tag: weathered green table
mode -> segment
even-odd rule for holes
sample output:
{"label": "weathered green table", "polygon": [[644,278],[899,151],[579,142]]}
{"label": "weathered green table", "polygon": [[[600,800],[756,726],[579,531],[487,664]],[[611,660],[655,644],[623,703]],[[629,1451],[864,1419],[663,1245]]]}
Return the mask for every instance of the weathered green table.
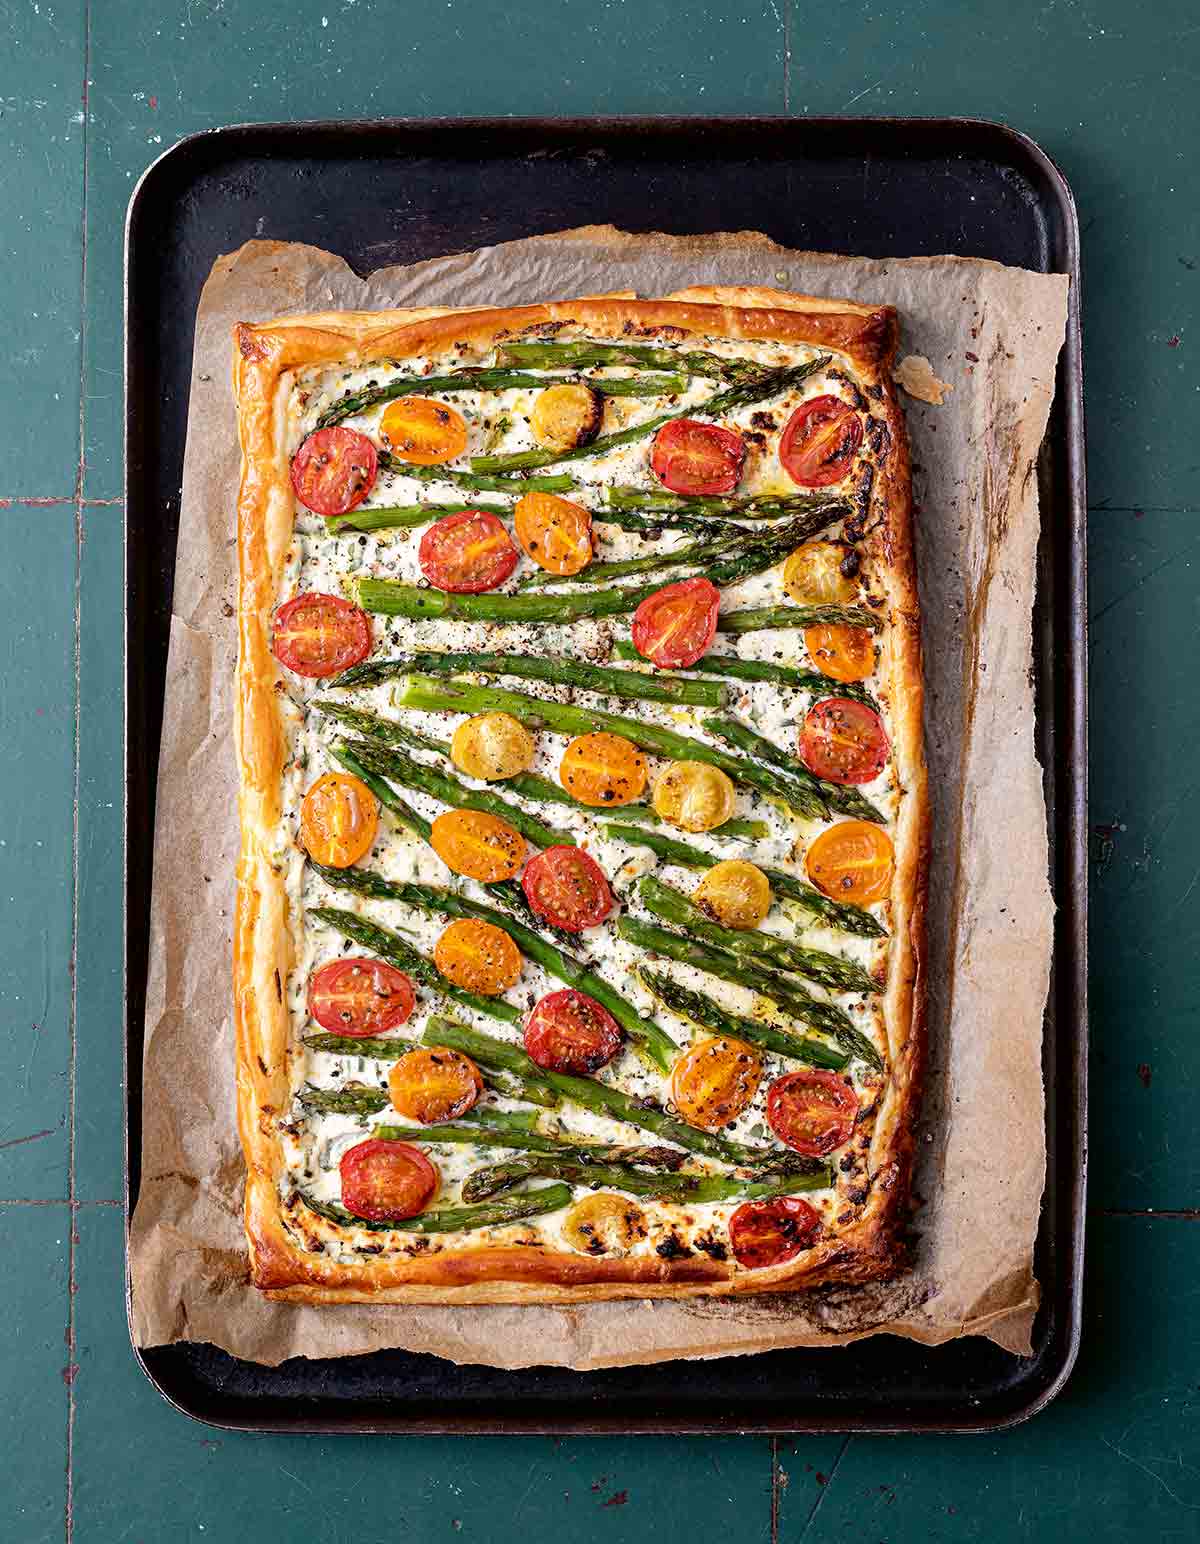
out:
{"label": "weathered green table", "polygon": [[[1194,1314],[1200,1258],[1200,1162],[1192,1132],[1200,1056],[1191,972],[1198,945],[1200,838],[1191,828],[1200,700],[1195,690],[1197,381],[1190,376],[1200,282],[1196,94],[1200,33],[1195,3],[906,0],[878,4],[588,3],[388,5],[381,0],[296,0],[286,8],[233,0],[4,1],[0,93],[7,371],[0,400],[3,637],[0,858],[7,918],[0,953],[0,1291],[4,1539],[116,1540],[514,1537],[824,1540],[1195,1539],[1200,1536],[1200,1334]],[[173,1413],[145,1383],[128,1349],[122,1300],[120,1123],[121,475],[121,226],[131,184],[159,150],[190,131],[237,120],[408,114],[654,112],[962,113],[1004,119],[1034,135],[1059,161],[1076,190],[1084,233],[1093,644],[1093,1141],[1087,1322],[1080,1366],[1064,1395],[1034,1423],[997,1438],[963,1439],[393,1441],[240,1438],[206,1430]]]}

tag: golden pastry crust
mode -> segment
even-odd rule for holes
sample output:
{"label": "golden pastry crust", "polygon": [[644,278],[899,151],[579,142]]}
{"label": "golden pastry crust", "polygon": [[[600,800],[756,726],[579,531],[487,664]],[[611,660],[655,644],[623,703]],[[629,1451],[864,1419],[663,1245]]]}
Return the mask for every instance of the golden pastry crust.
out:
{"label": "golden pastry crust", "polygon": [[[898,333],[895,311],[759,288],[697,287],[656,302],[614,296],[506,309],[329,313],[235,328],[234,386],[243,463],[238,505],[239,637],[236,743],[241,772],[241,847],[234,945],[238,1120],[247,1166],[245,1217],[253,1283],[272,1297],[301,1302],[574,1303],[608,1298],[748,1294],[888,1278],[903,1267],[915,1125],[919,1113],[925,1045],[924,946],[929,830],[922,733],[922,673],[906,430],[890,377]],[[739,1271],[729,1262],[694,1256],[681,1259],[594,1259],[547,1246],[532,1229],[511,1226],[503,1235],[426,1253],[419,1240],[403,1254],[344,1263],[298,1245],[295,1232],[317,1241],[337,1235],[336,1226],[280,1196],[283,1154],[277,1127],[291,1105],[289,1026],[285,995],[291,950],[284,882],[268,856],[267,840],[279,817],[286,743],[277,703],[279,673],[270,648],[271,619],[294,519],[284,425],[291,371],[307,366],[436,355],[458,344],[485,351],[499,340],[549,329],[562,337],[705,339],[715,337],[829,347],[851,358],[859,386],[872,401],[871,482],[850,522],[885,604],[880,688],[890,701],[893,754],[900,787],[885,1012],[890,1065],[868,1128],[867,1189],[844,1227],[793,1261],[765,1270]]]}

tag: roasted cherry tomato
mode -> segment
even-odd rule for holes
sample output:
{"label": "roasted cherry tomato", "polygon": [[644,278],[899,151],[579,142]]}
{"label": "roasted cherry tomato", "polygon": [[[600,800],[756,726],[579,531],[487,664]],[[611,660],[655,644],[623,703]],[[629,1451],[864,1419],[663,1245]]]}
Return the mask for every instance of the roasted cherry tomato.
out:
{"label": "roasted cherry tomato", "polygon": [[716,829],[732,817],[735,805],[735,793],[732,781],[721,769],[696,761],[671,762],[656,779],[653,792],[653,809],[667,822],[685,831],[698,833]]}
{"label": "roasted cherry tomato", "polygon": [[671,1079],[671,1097],[684,1120],[703,1129],[715,1131],[737,1118],[753,1100],[762,1075],[762,1059],[754,1048],[742,1041],[723,1036],[697,1041],[675,1061]]}
{"label": "roasted cherry tomato", "polygon": [[380,424],[381,431],[389,442],[392,453],[403,462],[419,465],[434,465],[449,461],[462,454],[468,443],[467,423],[460,413],[445,403],[429,398],[410,396],[392,402],[383,413]]}
{"label": "roasted cherry tomato", "polygon": [[853,561],[857,573],[857,559],[851,548],[827,541],[813,541],[802,544],[790,554],[784,566],[783,583],[788,596],[801,605],[844,605],[854,601],[858,593],[858,586],[854,577],[845,573],[845,567]]}
{"label": "roasted cherry tomato", "polygon": [[340,1160],[342,1203],[354,1215],[373,1221],[404,1220],[420,1213],[434,1196],[439,1186],[438,1171],[420,1149],[407,1143],[380,1139],[369,1139],[347,1150]]}
{"label": "roasted cherry tomato", "polygon": [[488,781],[507,779],[529,769],[534,759],[535,745],[533,736],[517,719],[508,713],[496,712],[474,716],[461,722],[454,732],[451,744],[451,757],[455,765],[470,777]]}
{"label": "roasted cherry tomato", "polygon": [[572,932],[580,932],[603,922],[613,907],[613,897],[607,878],[595,860],[580,847],[560,845],[548,848],[531,858],[522,876],[522,887],[531,908],[536,915],[557,928]]}
{"label": "roasted cherry tomato", "polygon": [[326,866],[340,868],[352,866],[369,850],[374,840],[378,824],[378,802],[368,787],[359,778],[343,773],[328,773],[319,778],[306,793],[301,807],[301,834],[304,847],[313,860]]}
{"label": "roasted cherry tomato", "polygon": [[870,782],[882,772],[890,752],[890,745],[879,715],[868,706],[852,699],[833,697],[818,702],[808,711],[801,729],[799,749],[801,761],[819,778],[843,785],[855,785]]}
{"label": "roasted cherry tomato", "polygon": [[803,1250],[811,1247],[821,1227],[820,1213],[807,1202],[798,1197],[782,1197],[744,1203],[732,1215],[729,1222],[730,1243],[737,1263],[749,1269],[760,1269],[785,1263]]}
{"label": "roasted cherry tomato", "polygon": [[570,742],[560,763],[559,778],[563,787],[579,802],[596,807],[624,805],[637,800],[645,789],[647,778],[645,757],[630,741],[621,736],[606,732],[598,732],[577,737]]}
{"label": "roasted cherry tomato", "polygon": [[423,573],[434,587],[450,593],[479,593],[491,590],[508,578],[518,562],[518,553],[505,527],[494,514],[476,510],[464,510],[438,520],[426,530],[419,545],[418,558]]}
{"label": "roasted cherry tomato", "polygon": [[697,577],[668,584],[642,601],[635,611],[632,624],[632,641],[639,654],[660,668],[685,668],[695,663],[708,651],[715,635],[721,593],[708,579]]}
{"label": "roasted cherry tomato", "polygon": [[602,423],[603,404],[599,394],[592,388],[582,383],[561,383],[545,388],[539,393],[530,416],[530,427],[536,442],[545,447],[564,451],[584,447],[596,438]]}
{"label": "roasted cherry tomato", "polygon": [[838,396],[827,395],[807,400],[792,415],[781,436],[779,454],[781,464],[796,485],[807,487],[821,487],[840,482],[849,470],[862,439],[863,429],[861,416]]}
{"label": "roasted cherry tomato", "polygon": [[736,930],[751,930],[760,926],[765,919],[771,904],[771,891],[766,875],[750,861],[731,859],[717,863],[704,874],[694,894],[696,905],[721,925]]}
{"label": "roasted cherry tomato", "polygon": [[833,680],[845,683],[865,680],[875,668],[875,655],[873,634],[868,628],[835,624],[806,627],[803,634],[806,648],[818,670]]}
{"label": "roasted cherry tomato", "polygon": [[378,456],[374,443],[364,435],[342,425],[317,430],[305,439],[291,461],[291,479],[296,498],[310,510],[327,517],[344,515],[359,506],[369,494],[377,476]]}
{"label": "roasted cherry tomato", "polygon": [[456,872],[485,883],[513,878],[520,870],[525,858],[526,844],[520,833],[499,817],[484,812],[453,810],[438,816],[432,824],[430,844],[446,864]]}
{"label": "roasted cherry tomato", "polygon": [[767,1118],[772,1131],[785,1145],[806,1156],[817,1158],[825,1157],[848,1141],[852,1134],[859,1107],[853,1088],[842,1076],[828,1070],[804,1070],[788,1074],[773,1082],[767,1093]]}
{"label": "roasted cherry tomato", "polygon": [[820,891],[831,898],[865,906],[884,899],[890,894],[894,868],[894,847],[888,835],[875,823],[847,819],[822,832],[808,848],[806,866],[809,878]]}
{"label": "roasted cherry tomato", "polygon": [[502,928],[480,919],[459,919],[450,923],[437,940],[434,953],[435,964],[440,974],[455,985],[467,991],[486,996],[499,995],[514,985],[520,977],[523,961],[518,947]]}
{"label": "roasted cherry tomato", "polygon": [[640,1206],[631,1199],[608,1192],[598,1192],[585,1196],[571,1207],[562,1223],[563,1236],[572,1247],[589,1256],[622,1255],[648,1235],[645,1214]]}
{"label": "roasted cherry tomato", "polygon": [[690,419],[674,419],[663,426],[655,436],[651,457],[651,469],[666,488],[683,495],[718,495],[731,493],[738,485],[746,455],[746,446],[741,436],[732,430]]}
{"label": "roasted cherry tomato", "polygon": [[389,1093],[393,1108],[401,1115],[425,1125],[456,1120],[473,1107],[483,1089],[482,1076],[477,1066],[470,1058],[455,1050],[437,1046],[421,1046],[400,1057],[389,1072]]}
{"label": "roasted cherry tomato", "polygon": [[534,492],[523,495],[514,509],[514,530],[520,545],[527,555],[543,569],[553,574],[567,576],[577,574],[589,564],[593,554],[591,513],[577,504],[552,494]]}
{"label": "roasted cherry tomato", "polygon": [[372,636],[370,620],[362,610],[341,597],[317,592],[302,592],[278,608],[273,618],[272,651],[281,664],[298,675],[311,678],[324,678],[339,673],[362,661],[371,652]]}
{"label": "roasted cherry tomato", "polygon": [[415,991],[410,977],[381,960],[349,957],[331,961],[314,972],[310,980],[308,998],[309,1014],[327,1031],[341,1036],[366,1037],[380,1035],[401,1025],[409,1019],[415,1007]]}
{"label": "roasted cherry tomato", "polygon": [[536,1004],[526,1024],[524,1038],[526,1052],[537,1065],[546,1070],[581,1076],[595,1072],[610,1062],[620,1049],[622,1038],[620,1027],[606,1008],[589,996],[573,988],[549,993]]}

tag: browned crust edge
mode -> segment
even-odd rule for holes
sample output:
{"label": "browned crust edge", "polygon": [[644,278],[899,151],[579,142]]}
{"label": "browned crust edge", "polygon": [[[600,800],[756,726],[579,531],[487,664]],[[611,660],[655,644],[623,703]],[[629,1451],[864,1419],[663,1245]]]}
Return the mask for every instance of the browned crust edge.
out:
{"label": "browned crust edge", "polygon": [[[891,379],[898,329],[895,311],[758,288],[693,288],[665,300],[593,299],[496,310],[335,313],[235,327],[233,375],[243,465],[238,499],[239,641],[235,736],[241,776],[241,844],[234,942],[234,982],[239,1130],[247,1163],[245,1221],[253,1283],[272,1298],[298,1302],[575,1303],[609,1298],[747,1294],[885,1279],[903,1269],[916,1121],[919,1114],[925,1054],[924,939],[928,873],[929,817],[922,735],[922,674],[907,435]],[[883,589],[890,617],[882,666],[892,708],[893,748],[904,792],[898,818],[885,1020],[889,1039],[889,1076],[875,1112],[868,1167],[872,1187],[854,1222],[794,1263],[738,1276],[731,1264],[707,1260],[597,1260],[537,1246],[475,1245],[397,1260],[345,1264],[300,1249],[287,1232],[278,1192],[283,1150],[273,1127],[289,1104],[288,1025],[283,987],[290,961],[285,891],[263,842],[278,818],[285,741],[276,703],[277,670],[270,649],[270,620],[293,517],[281,418],[289,372],[306,365],[436,353],[461,344],[484,351],[501,338],[550,324],[567,335],[717,337],[810,344],[848,355],[887,433],[876,455],[870,497],[858,516],[875,585]]]}

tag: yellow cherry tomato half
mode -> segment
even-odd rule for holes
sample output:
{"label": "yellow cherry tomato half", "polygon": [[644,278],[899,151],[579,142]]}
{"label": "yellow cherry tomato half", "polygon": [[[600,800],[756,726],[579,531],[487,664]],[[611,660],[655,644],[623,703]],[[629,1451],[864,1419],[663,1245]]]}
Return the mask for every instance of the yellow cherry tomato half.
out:
{"label": "yellow cherry tomato half", "polygon": [[359,778],[343,773],[328,773],[319,778],[306,793],[301,807],[301,837],[305,849],[313,860],[328,867],[345,868],[353,865],[370,849],[376,834],[378,823],[378,803],[368,787]]}
{"label": "yellow cherry tomato half", "polygon": [[481,780],[491,781],[507,779],[529,769],[533,763],[535,747],[533,736],[515,717],[502,711],[470,717],[459,724],[452,737],[451,756],[453,763],[468,776]]}
{"label": "yellow cherry tomato half", "polygon": [[653,809],[667,822],[685,831],[697,833],[712,830],[722,825],[733,816],[735,801],[735,791],[731,779],[720,769],[704,763],[692,761],[672,762],[657,778],[653,792]]}
{"label": "yellow cherry tomato half", "polygon": [[622,1255],[647,1235],[646,1217],[642,1209],[634,1200],[607,1192],[600,1192],[587,1195],[571,1207],[562,1224],[562,1235],[573,1248],[590,1256]]}
{"label": "yellow cherry tomato half", "polygon": [[888,835],[876,824],[855,820],[837,823],[823,833],[807,848],[806,867],[809,877],[820,891],[831,898],[859,905],[866,905],[885,899],[890,892],[894,870],[894,847]]}
{"label": "yellow cherry tomato half", "polygon": [[524,552],[543,569],[553,574],[567,576],[577,574],[589,564],[593,555],[591,514],[579,505],[552,494],[533,492],[523,496],[514,508],[514,531]]}
{"label": "yellow cherry tomato half", "polygon": [[695,903],[708,915],[723,926],[737,930],[751,930],[761,926],[771,906],[771,890],[765,874],[750,861],[733,859],[720,862],[706,872],[694,894]]}
{"label": "yellow cherry tomato half", "polygon": [[801,545],[790,554],[784,566],[783,582],[786,592],[798,605],[849,605],[858,595],[858,585],[854,578],[845,574],[841,567],[853,550],[828,541],[813,541]]}
{"label": "yellow cherry tomato half", "polygon": [[394,1064],[388,1079],[391,1102],[396,1112],[423,1125],[455,1120],[473,1107],[483,1089],[482,1076],[477,1066],[470,1058],[455,1050],[437,1046],[427,1047],[422,1046],[407,1053]]}
{"label": "yellow cherry tomato half", "polygon": [[603,415],[603,403],[598,393],[583,383],[561,383],[546,388],[539,393],[530,416],[530,429],[536,441],[544,447],[560,450],[572,450],[589,444],[599,432]]}
{"label": "yellow cherry tomato half", "polygon": [[672,1100],[684,1120],[705,1130],[716,1131],[743,1113],[753,1099],[761,1079],[763,1067],[761,1057],[749,1044],[732,1038],[714,1037],[695,1042],[675,1063],[671,1079]]}
{"label": "yellow cherry tomato half", "polygon": [[873,635],[869,629],[839,624],[810,626],[804,630],[805,646],[816,667],[826,676],[843,683],[862,681],[871,674],[875,665],[875,655]]}
{"label": "yellow cherry tomato half", "polygon": [[433,465],[449,461],[465,452],[468,440],[467,422],[456,409],[436,399],[415,396],[397,399],[386,408],[380,422],[381,431],[389,442],[392,454],[401,461],[417,465]]}
{"label": "yellow cherry tomato half", "polygon": [[644,791],[648,779],[645,758],[633,743],[621,736],[606,732],[598,732],[577,737],[569,743],[560,764],[559,778],[563,787],[579,802],[594,807],[614,807],[636,801]]}
{"label": "yellow cherry tomato half", "polygon": [[506,932],[496,925],[477,919],[459,919],[452,922],[438,938],[434,952],[435,965],[442,976],[464,990],[486,996],[499,995],[517,983],[522,969],[522,956],[517,946]]}
{"label": "yellow cherry tomato half", "polygon": [[513,878],[521,869],[526,853],[525,838],[504,820],[484,812],[453,810],[438,816],[431,827],[430,842],[437,854],[454,872],[487,883]]}

